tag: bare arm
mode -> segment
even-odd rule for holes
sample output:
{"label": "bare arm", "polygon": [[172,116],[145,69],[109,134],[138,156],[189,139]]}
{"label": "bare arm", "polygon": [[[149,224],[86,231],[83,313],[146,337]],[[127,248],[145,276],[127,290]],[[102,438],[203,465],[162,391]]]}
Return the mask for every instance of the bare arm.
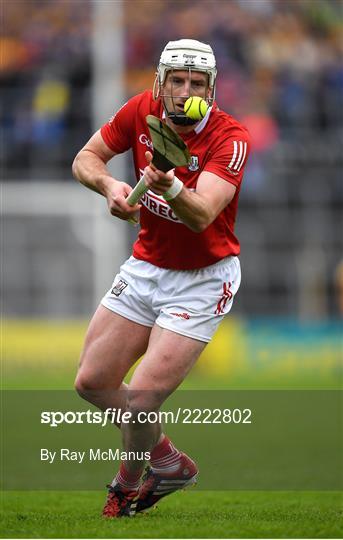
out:
{"label": "bare arm", "polygon": [[116,154],[105,144],[99,131],[97,131],[80,151],[75,158],[72,167],[73,175],[77,180],[88,188],[104,196],[107,200],[108,207],[112,215],[120,218],[126,220],[133,217],[139,209],[141,205],[130,206],[126,203],[125,199],[132,190],[131,186],[112,177],[106,166],[107,162]]}
{"label": "bare arm", "polygon": [[[191,191],[184,186],[178,195],[173,199],[168,201],[175,214],[180,218],[185,225],[195,232],[203,232],[216,218],[220,213],[231,201],[236,191],[236,187],[213,173],[204,171],[200,174],[195,192]],[[160,195],[168,191],[173,181],[174,173],[171,171],[164,173],[155,170],[149,165],[145,170],[146,181],[153,191]],[[151,160],[151,153],[147,151],[146,156],[149,164]]]}
{"label": "bare arm", "polygon": [[195,193],[184,187],[176,198],[168,202],[174,212],[189,228],[195,232],[203,232],[217,217],[230,202],[235,194],[236,187],[218,176],[210,172],[202,172],[199,177]]}

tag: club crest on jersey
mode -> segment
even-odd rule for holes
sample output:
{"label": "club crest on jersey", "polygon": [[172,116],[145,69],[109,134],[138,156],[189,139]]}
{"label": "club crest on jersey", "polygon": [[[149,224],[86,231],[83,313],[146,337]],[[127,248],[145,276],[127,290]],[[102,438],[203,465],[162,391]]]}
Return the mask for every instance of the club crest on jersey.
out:
{"label": "club crest on jersey", "polygon": [[193,172],[198,170],[199,168],[199,163],[198,156],[191,156],[190,159],[188,166],[188,169]]}
{"label": "club crest on jersey", "polygon": [[114,285],[111,291],[111,293],[118,297],[128,285],[128,284],[125,280],[121,279],[118,279],[120,280],[116,283]]}

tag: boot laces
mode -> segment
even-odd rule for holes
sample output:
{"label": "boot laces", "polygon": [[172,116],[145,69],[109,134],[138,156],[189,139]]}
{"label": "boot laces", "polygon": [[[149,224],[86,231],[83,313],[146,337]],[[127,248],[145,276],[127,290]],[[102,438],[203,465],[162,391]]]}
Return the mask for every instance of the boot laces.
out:
{"label": "boot laces", "polygon": [[105,515],[114,515],[112,516],[118,515],[125,506],[127,502],[127,495],[121,491],[114,489],[112,485],[106,485],[109,490],[106,503],[102,513]]}

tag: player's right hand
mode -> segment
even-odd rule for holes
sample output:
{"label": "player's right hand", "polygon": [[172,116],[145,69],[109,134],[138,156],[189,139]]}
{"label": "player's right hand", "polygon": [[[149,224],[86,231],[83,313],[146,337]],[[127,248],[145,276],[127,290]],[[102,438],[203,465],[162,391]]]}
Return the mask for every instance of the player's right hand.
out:
{"label": "player's right hand", "polygon": [[127,205],[126,199],[132,190],[131,186],[123,182],[118,182],[110,187],[106,193],[106,197],[109,210],[112,215],[118,218],[126,221],[129,220],[133,220],[138,223],[137,214],[141,208],[141,204],[137,204],[133,206]]}

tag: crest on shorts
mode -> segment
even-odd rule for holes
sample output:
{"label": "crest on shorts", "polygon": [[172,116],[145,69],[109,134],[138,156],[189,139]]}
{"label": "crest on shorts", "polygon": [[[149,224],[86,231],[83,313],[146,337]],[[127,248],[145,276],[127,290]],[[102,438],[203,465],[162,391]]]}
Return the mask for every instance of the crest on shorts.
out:
{"label": "crest on shorts", "polygon": [[188,166],[188,169],[193,172],[198,170],[199,168],[199,163],[198,156],[191,155]]}
{"label": "crest on shorts", "polygon": [[114,285],[111,291],[111,293],[118,297],[128,285],[128,284],[125,280],[121,279],[118,279],[120,280],[116,283]]}

